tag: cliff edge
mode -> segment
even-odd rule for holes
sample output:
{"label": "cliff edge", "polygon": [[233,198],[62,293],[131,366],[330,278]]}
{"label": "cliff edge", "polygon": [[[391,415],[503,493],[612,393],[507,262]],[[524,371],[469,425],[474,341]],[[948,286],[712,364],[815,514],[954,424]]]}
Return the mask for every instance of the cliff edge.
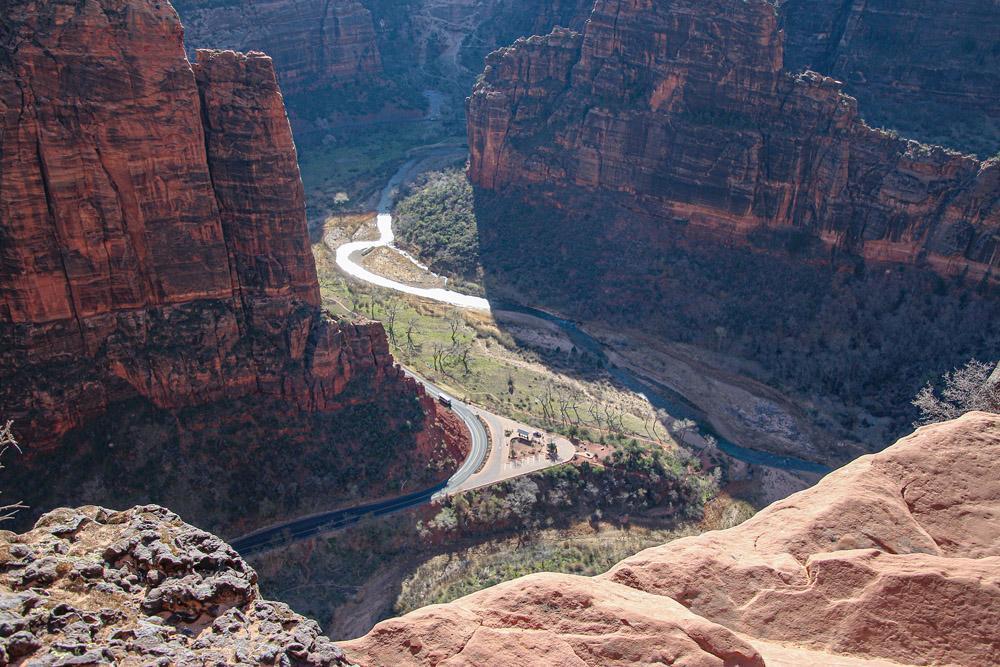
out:
{"label": "cliff edge", "polygon": [[546,573],[515,580],[444,605],[435,605],[378,625],[366,637],[343,644],[349,655],[364,665],[507,664],[620,665],[649,664],[736,665],[991,664],[1000,648],[996,631],[1000,624],[1000,485],[992,471],[1000,451],[1000,414],[970,413],[955,421],[924,427],[879,454],[865,456],[828,475],[818,485],[772,505],[738,527],[678,540],[640,552],[596,579]]}
{"label": "cliff edge", "polygon": [[286,605],[261,599],[256,573],[222,540],[187,524],[163,507],[149,505],[118,512],[92,506],[75,509],[60,509],[44,515],[32,530],[20,536],[0,530],[0,663],[42,665],[246,665],[277,664],[322,667],[348,664],[340,650],[319,633],[319,625],[292,612]]}

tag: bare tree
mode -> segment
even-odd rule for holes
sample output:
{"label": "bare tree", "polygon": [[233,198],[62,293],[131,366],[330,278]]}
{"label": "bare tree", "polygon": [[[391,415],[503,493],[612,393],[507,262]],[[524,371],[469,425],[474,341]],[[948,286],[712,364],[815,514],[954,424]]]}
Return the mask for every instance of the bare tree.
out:
{"label": "bare tree", "polygon": [[585,397],[574,388],[571,391],[571,402],[568,409],[572,410],[575,416],[574,424],[580,425],[584,421],[579,412],[579,405]]}
{"label": "bare tree", "polygon": [[672,427],[673,432],[679,443],[684,443],[688,434],[697,431],[697,424],[694,420],[688,419],[678,419],[673,422]]}
{"label": "bare tree", "polygon": [[447,348],[441,343],[435,342],[432,347],[432,361],[434,369],[443,372],[445,371],[445,362],[447,354]]}
{"label": "bare tree", "polygon": [[590,415],[598,429],[602,427],[602,423],[601,415],[599,409],[598,404],[594,402],[590,402],[587,407]]}
{"label": "bare tree", "polygon": [[458,344],[458,336],[462,327],[462,320],[457,311],[456,310],[452,310],[449,315],[447,320],[450,328],[452,346]]}
{"label": "bare tree", "polygon": [[410,355],[414,353],[416,348],[413,339],[413,334],[417,321],[416,317],[411,317],[408,322],[405,334]]}
{"label": "bare tree", "polygon": [[571,397],[566,394],[561,386],[557,387],[556,394],[558,400],[560,412],[560,419],[564,425],[572,423],[570,412],[572,402]]}
{"label": "bare tree", "polygon": [[[14,448],[20,453],[21,449],[12,431],[12,421],[8,420],[0,429],[0,460],[10,448]],[[6,521],[12,518],[18,510],[27,507],[20,502],[0,506],[0,522]],[[0,462],[0,471],[5,467]]]}
{"label": "bare tree", "polygon": [[662,440],[657,430],[659,416],[655,408],[650,407],[649,411],[644,414],[644,429],[651,439],[661,444],[662,444]]}
{"label": "bare tree", "polygon": [[604,413],[608,429],[614,433],[623,434],[625,431],[623,419],[624,419],[624,410],[616,406],[605,403],[603,406]]}
{"label": "bare tree", "polygon": [[387,333],[391,343],[395,347],[397,344],[396,335],[394,326],[400,307],[399,303],[395,300],[391,300],[385,305],[386,317],[385,322]]}
{"label": "bare tree", "polygon": [[911,403],[920,410],[920,417],[913,425],[918,426],[953,419],[971,411],[982,411],[1000,413],[1000,363],[985,363],[972,359],[960,368],[943,375],[944,385],[940,397],[929,383],[920,390]]}
{"label": "bare tree", "polygon": [[457,345],[456,350],[456,356],[462,364],[465,374],[467,375],[471,372],[469,364],[469,355],[471,351],[471,344],[468,342],[462,342]]}

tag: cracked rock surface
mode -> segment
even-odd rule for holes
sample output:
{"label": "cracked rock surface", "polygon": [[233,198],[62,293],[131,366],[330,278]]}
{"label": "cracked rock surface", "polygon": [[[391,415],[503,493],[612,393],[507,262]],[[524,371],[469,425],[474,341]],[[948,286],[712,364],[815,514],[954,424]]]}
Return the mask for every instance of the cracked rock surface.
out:
{"label": "cracked rock surface", "polygon": [[256,573],[222,539],[186,524],[167,509],[151,505],[118,512],[92,506],[75,509],[59,509],[42,516],[32,530],[21,535],[0,531],[0,664],[61,665],[270,665],[331,666],[348,664],[340,650],[321,634],[317,624],[292,612],[287,605],[260,599]]}

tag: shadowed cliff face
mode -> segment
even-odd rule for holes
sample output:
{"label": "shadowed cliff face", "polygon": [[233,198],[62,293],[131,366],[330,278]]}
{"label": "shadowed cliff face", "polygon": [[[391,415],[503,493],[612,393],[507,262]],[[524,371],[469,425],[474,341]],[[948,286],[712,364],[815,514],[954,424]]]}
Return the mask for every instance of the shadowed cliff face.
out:
{"label": "shadowed cliff face", "polygon": [[886,0],[818,2],[814,0],[782,0],[778,5],[786,46],[786,64],[791,70],[812,69],[845,82],[846,91],[858,99],[861,110],[869,124],[894,128],[907,135],[931,143],[939,143],[986,157],[1000,152],[1000,40],[1000,13],[992,0],[952,0],[945,3],[920,0],[902,3]]}
{"label": "shadowed cliff face", "polygon": [[885,441],[865,429],[874,420],[888,417],[894,435],[909,427],[909,400],[923,382],[978,354],[988,358],[997,343],[1000,207],[1000,164],[905,140],[867,126],[837,81],[811,72],[793,74],[783,68],[784,51],[775,8],[767,2],[622,2],[600,1],[582,33],[563,30],[524,40],[493,54],[468,103],[469,176],[477,188],[477,216],[488,291],[495,296],[527,299],[582,319],[603,320],[711,348],[754,363],[747,372],[794,395],[838,399],[836,438],[858,440],[875,449]]}
{"label": "shadowed cliff face", "polygon": [[492,190],[535,185],[574,187],[623,195],[655,217],[685,222],[721,238],[745,235],[757,227],[805,229],[827,244],[875,260],[908,263],[923,261],[947,275],[964,272],[974,281],[1000,266],[996,233],[1000,226],[1000,163],[980,161],[905,141],[869,128],[859,118],[855,100],[842,94],[838,82],[815,74],[790,75],[782,69],[782,44],[773,6],[765,2],[736,3],[722,0],[698,8],[685,2],[653,3],[598,2],[582,36],[561,33],[516,44],[491,56],[484,77],[469,100],[470,175],[475,185]]}
{"label": "shadowed cliff face", "polygon": [[[141,500],[143,488],[157,488],[159,501],[190,497],[193,478],[210,485],[213,469],[224,475],[245,456],[256,456],[260,482],[284,476],[292,486],[310,479],[309,456],[319,451],[351,451],[364,471],[365,444],[379,443],[372,455],[390,461],[388,474],[361,474],[352,493],[384,492],[401,478],[427,479],[443,473],[424,469],[438,444],[454,447],[461,439],[451,422],[439,421],[432,401],[394,365],[380,324],[337,324],[321,312],[317,278],[306,231],[303,196],[291,134],[270,57],[201,50],[193,69],[185,57],[178,18],[168,4],[132,0],[24,1],[9,6],[0,71],[0,99],[5,119],[0,170],[0,329],[4,343],[0,358],[0,414],[12,419],[29,452],[18,464],[10,494],[22,493],[38,512],[57,497],[65,502]],[[280,491],[279,508],[247,507],[240,497],[249,491],[232,482],[234,508],[202,507],[199,516],[214,528],[252,524],[255,516],[291,513],[318,500]],[[122,450],[113,449],[118,436],[140,432],[147,423],[156,426]],[[362,424],[337,416],[347,410],[369,414]],[[349,490],[325,491],[320,502],[333,503]],[[298,455],[298,467],[281,467],[281,459]],[[184,472],[185,458],[205,465]],[[40,481],[39,470],[55,473]]]}
{"label": "shadowed cliff face", "polygon": [[444,605],[435,605],[377,625],[366,637],[342,644],[350,657],[363,665],[514,664],[529,662],[575,665],[687,664],[722,665],[807,665],[990,664],[996,651],[996,625],[1000,620],[1000,526],[994,520],[1000,488],[990,471],[1000,451],[1000,416],[971,412],[957,420],[922,428],[877,455],[863,457],[828,475],[814,487],[777,502],[735,528],[681,539],[638,553],[597,578],[542,573],[511,581]]}

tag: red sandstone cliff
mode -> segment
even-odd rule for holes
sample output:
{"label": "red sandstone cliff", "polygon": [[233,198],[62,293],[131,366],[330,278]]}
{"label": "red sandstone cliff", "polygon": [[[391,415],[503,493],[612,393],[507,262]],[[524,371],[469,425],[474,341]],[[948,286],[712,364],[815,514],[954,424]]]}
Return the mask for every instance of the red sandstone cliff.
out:
{"label": "red sandstone cliff", "polygon": [[273,57],[282,89],[289,95],[324,88],[335,88],[354,83],[372,84],[382,70],[372,15],[364,5],[356,0],[347,0],[292,2],[288,0],[254,0],[247,2],[221,4],[202,0],[179,0],[175,5],[184,22],[185,40],[191,49],[206,47],[232,49],[237,51],[260,50]]}
{"label": "red sandstone cliff", "polygon": [[828,476],[815,487],[775,503],[738,527],[682,539],[643,551],[596,578],[541,573],[509,582],[444,605],[434,605],[377,625],[366,637],[344,644],[349,656],[364,665],[507,664],[619,665],[650,664],[743,665],[987,665],[995,661],[1000,620],[1000,525],[996,520],[1000,486],[991,472],[1000,453],[1000,416],[972,412],[955,421],[923,428],[878,455],[863,457]]}
{"label": "red sandstone cliff", "polygon": [[828,244],[876,260],[903,263],[924,262],[946,275],[962,273],[974,281],[1000,267],[996,230],[1000,229],[1000,162],[982,161],[904,140],[870,128],[861,121],[855,100],[842,93],[840,83],[813,73],[791,75],[783,69],[783,46],[774,5],[763,1],[695,3],[679,0],[659,3],[599,0],[582,35],[564,31],[524,40],[490,55],[485,73],[468,102],[470,177],[478,187],[514,196],[531,189],[523,198],[540,207],[567,207],[573,189],[604,193],[625,210],[640,212],[638,237],[658,233],[652,227],[675,221],[725,240],[761,228],[794,228],[807,231]]}
{"label": "red sandstone cliff", "polygon": [[[56,500],[105,500],[127,485],[140,499],[144,486],[160,488],[130,466],[164,466],[160,498],[192,503],[192,474],[211,476],[213,465],[236,476],[240,457],[259,456],[259,486],[276,475],[291,484],[285,507],[263,511],[270,515],[294,511],[305,502],[334,503],[345,489],[327,489],[311,500],[302,490],[318,464],[313,454],[379,458],[390,469],[370,478],[376,493],[398,474],[420,478],[427,459],[441,458],[440,444],[458,456],[459,432],[393,363],[382,328],[377,323],[339,324],[324,316],[306,229],[302,188],[290,131],[270,57],[201,50],[193,69],[184,55],[181,26],[169,4],[140,0],[22,0],[6,9],[0,67],[0,104],[5,122],[0,147],[0,380],[0,415],[15,420],[17,432],[30,448],[10,493],[24,492],[37,510]],[[213,526],[250,523],[261,508],[232,507],[226,520],[206,501]],[[111,452],[116,438],[143,427],[134,450]],[[251,492],[247,481],[234,478],[227,484],[238,495]],[[178,475],[169,470],[197,462],[204,464]],[[392,472],[393,461],[417,470]],[[33,466],[51,473],[40,482]],[[365,453],[374,438],[382,451]],[[291,445],[300,456],[280,450]],[[278,464],[290,455],[295,465]]]}

